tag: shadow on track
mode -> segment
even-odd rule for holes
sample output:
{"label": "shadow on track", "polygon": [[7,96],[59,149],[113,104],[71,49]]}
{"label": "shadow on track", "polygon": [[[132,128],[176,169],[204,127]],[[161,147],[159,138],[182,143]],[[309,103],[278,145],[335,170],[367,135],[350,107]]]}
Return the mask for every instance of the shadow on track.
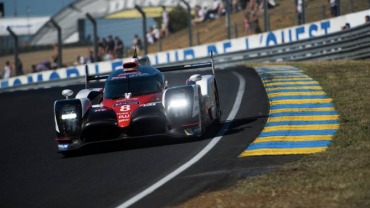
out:
{"label": "shadow on track", "polygon": [[76,150],[72,150],[63,154],[64,158],[84,156],[96,154],[102,154],[111,152],[132,150],[135,149],[140,149],[156,147],[161,146],[175,145],[185,143],[198,142],[204,140],[210,139],[216,136],[218,132],[221,127],[222,123],[218,124],[215,124],[207,128],[206,134],[200,138],[194,137],[180,137],[158,136],[153,136],[134,138],[130,138],[94,143],[87,144]]}
{"label": "shadow on track", "polygon": [[268,116],[259,116],[255,117],[251,117],[247,118],[236,119],[232,121],[227,121],[224,123],[231,122],[230,126],[224,134],[225,136],[239,133],[245,131],[245,130],[253,128],[252,124],[258,120],[262,118],[268,118]]}

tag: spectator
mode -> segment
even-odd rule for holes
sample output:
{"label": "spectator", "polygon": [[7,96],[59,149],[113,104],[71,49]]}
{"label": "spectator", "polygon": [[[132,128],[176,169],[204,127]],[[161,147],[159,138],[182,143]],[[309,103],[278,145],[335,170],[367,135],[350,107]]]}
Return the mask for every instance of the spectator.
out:
{"label": "spectator", "polygon": [[108,40],[107,42],[106,38],[103,37],[101,40],[101,41],[98,42],[98,45],[102,48],[104,49],[104,54],[108,46]]}
{"label": "spectator", "polygon": [[153,36],[155,42],[159,40],[160,36],[160,32],[156,25],[155,25],[151,28],[153,28],[152,32],[152,36]]}
{"label": "spectator", "polygon": [[109,51],[114,52],[115,47],[115,43],[113,39],[112,35],[110,35],[108,36],[107,49]]}
{"label": "spectator", "polygon": [[249,35],[250,32],[249,31],[250,29],[248,17],[248,14],[245,10],[244,15],[244,21],[243,19],[244,23],[244,26],[246,34],[247,35]]}
{"label": "spectator", "polygon": [[24,74],[23,69],[23,64],[19,57],[17,57],[17,61],[15,69],[16,69],[16,76],[19,76]]}
{"label": "spectator", "polygon": [[205,21],[209,20],[214,19],[216,18],[220,8],[221,2],[220,0],[214,0],[213,4],[212,9],[210,9],[205,13],[204,17],[204,21]]}
{"label": "spectator", "polygon": [[77,62],[80,66],[81,65],[86,63],[84,56],[79,56],[81,55],[77,56]]}
{"label": "spectator", "polygon": [[152,29],[153,31],[152,27],[148,29],[146,35],[147,42],[150,44],[153,44],[154,43],[154,39],[152,33]]}
{"label": "spectator", "polygon": [[248,23],[248,28],[247,35],[252,35],[260,32],[261,31],[259,27],[258,16],[259,7],[256,1],[257,0],[250,0],[247,5],[247,7],[245,13]]}
{"label": "spectator", "polygon": [[53,46],[53,50],[52,59],[54,64],[56,65],[58,63],[59,53],[58,47],[59,48],[57,43],[54,43]]}
{"label": "spectator", "polygon": [[132,42],[131,48],[133,49],[137,49],[138,51],[142,49],[142,42],[140,38],[139,38],[137,34],[136,33]]}
{"label": "spectator", "polygon": [[245,10],[247,5],[249,1],[249,0],[239,0],[241,9],[244,10]]}
{"label": "spectator", "polygon": [[6,63],[4,67],[4,72],[3,79],[9,79],[11,77],[13,69],[12,64],[11,66],[10,61],[6,61]]}
{"label": "spectator", "polygon": [[204,10],[200,7],[202,6],[196,5],[194,9],[194,17],[192,21],[192,24],[195,25],[195,24],[203,22],[204,18]]}
{"label": "spectator", "polygon": [[107,51],[106,49],[106,52],[104,56],[104,60],[106,61],[110,61],[114,59],[114,56],[113,51],[112,51],[108,49]]}
{"label": "spectator", "polygon": [[338,11],[337,0],[329,0],[330,6],[331,16],[334,17],[338,16]]}
{"label": "spectator", "polygon": [[94,57],[93,52],[90,48],[88,51],[88,55],[85,62],[86,64],[93,63],[94,63]]}
{"label": "spectator", "polygon": [[122,40],[117,36],[115,38],[115,54],[116,58],[123,58],[124,54],[124,44]]}
{"label": "spectator", "polygon": [[168,36],[170,32],[169,27],[170,23],[170,19],[168,11],[167,11],[165,6],[162,6],[163,11],[162,12],[162,24],[161,35],[162,33],[161,37],[166,37]]}
{"label": "spectator", "polygon": [[239,5],[239,0],[232,0],[232,12],[234,13],[239,11],[240,10]]}
{"label": "spectator", "polygon": [[299,26],[301,24],[303,24],[303,0],[296,0],[296,9],[298,18],[298,22]]}
{"label": "spectator", "polygon": [[342,28],[342,30],[347,30],[351,28],[350,24],[348,23],[346,23]]}
{"label": "spectator", "polygon": [[46,61],[43,61],[36,65],[35,71],[37,72],[44,71],[51,69],[51,64],[49,60],[44,60]]}

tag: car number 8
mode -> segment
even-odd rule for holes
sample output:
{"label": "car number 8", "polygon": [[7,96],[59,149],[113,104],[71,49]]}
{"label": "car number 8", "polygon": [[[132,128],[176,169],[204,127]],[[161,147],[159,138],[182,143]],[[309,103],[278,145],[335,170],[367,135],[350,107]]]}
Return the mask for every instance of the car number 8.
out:
{"label": "car number 8", "polygon": [[130,105],[123,105],[122,107],[121,105],[120,111],[129,111],[130,109]]}

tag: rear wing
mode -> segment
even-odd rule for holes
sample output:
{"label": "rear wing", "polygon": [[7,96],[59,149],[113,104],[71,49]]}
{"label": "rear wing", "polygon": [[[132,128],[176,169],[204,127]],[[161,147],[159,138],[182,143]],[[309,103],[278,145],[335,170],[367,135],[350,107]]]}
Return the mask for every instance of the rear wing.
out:
{"label": "rear wing", "polygon": [[[215,69],[214,62],[213,53],[211,50],[211,61],[209,62],[199,63],[180,65],[169,66],[163,67],[158,67],[157,69],[162,72],[176,71],[181,70],[193,69],[202,68],[211,67],[213,75],[215,76]],[[89,75],[88,69],[88,65],[85,65],[85,75],[86,73],[85,80],[85,87],[86,89],[89,88],[89,81],[92,80],[98,80],[107,79],[109,76],[109,74],[97,75]]]}
{"label": "rear wing", "polygon": [[157,69],[162,72],[176,71],[180,70],[193,69],[209,67],[211,67],[213,75],[215,75],[215,69],[214,62],[213,53],[211,50],[211,60],[210,62],[198,63],[190,64],[178,65],[162,67],[158,67]]}

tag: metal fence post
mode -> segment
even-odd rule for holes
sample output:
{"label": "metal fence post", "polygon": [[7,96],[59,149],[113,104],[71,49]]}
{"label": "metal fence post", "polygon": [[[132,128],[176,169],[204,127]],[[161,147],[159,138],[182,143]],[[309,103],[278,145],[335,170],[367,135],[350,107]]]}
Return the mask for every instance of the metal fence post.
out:
{"label": "metal fence post", "polygon": [[325,19],[326,19],[326,7],[323,3],[322,8],[322,18]]}
{"label": "metal fence post", "polygon": [[226,19],[227,35],[227,39],[231,39],[231,22],[230,24],[231,20],[230,14],[231,12],[231,4],[230,0],[226,0],[225,3],[226,1]]}
{"label": "metal fence post", "polygon": [[50,21],[57,30],[58,36],[58,52],[57,67],[60,68],[62,67],[62,39],[61,28],[53,18],[51,18]]}
{"label": "metal fence post", "polygon": [[353,11],[353,0],[349,0],[349,5],[351,14]]}
{"label": "metal fence post", "polygon": [[144,46],[143,44],[144,50],[144,55],[147,55],[148,53],[147,43],[146,34],[146,15],[145,13],[139,5],[135,4],[135,9],[142,15],[143,21],[143,40]]}
{"label": "metal fence post", "polygon": [[238,38],[238,25],[235,21],[234,26],[234,38]]}
{"label": "metal fence post", "polygon": [[[18,37],[14,32],[8,25],[7,27],[7,31],[10,33],[14,40],[14,58],[15,70],[17,73],[19,69],[17,67],[19,66],[18,61],[19,63],[18,53],[19,55],[18,50]],[[18,73],[15,74],[18,75]]]}
{"label": "metal fence post", "polygon": [[157,51],[160,52],[162,51],[162,40],[160,37],[157,42]]}
{"label": "metal fence post", "polygon": [[186,5],[188,14],[188,31],[189,35],[188,33],[189,39],[189,46],[190,48],[193,44],[192,35],[192,21],[191,12],[191,8],[189,4],[189,3],[184,0],[179,0],[182,2]]}
{"label": "metal fence post", "polygon": [[341,1],[340,0],[336,0],[337,4],[337,16],[340,16],[341,14]]}
{"label": "metal fence post", "polygon": [[264,0],[264,26],[265,32],[270,31],[269,25],[268,10],[268,1],[266,0]]}
{"label": "metal fence post", "polygon": [[88,13],[86,13],[86,17],[90,20],[93,25],[93,39],[94,55],[94,62],[98,62],[98,50],[97,35],[98,37],[97,32],[97,24],[95,19]]}

